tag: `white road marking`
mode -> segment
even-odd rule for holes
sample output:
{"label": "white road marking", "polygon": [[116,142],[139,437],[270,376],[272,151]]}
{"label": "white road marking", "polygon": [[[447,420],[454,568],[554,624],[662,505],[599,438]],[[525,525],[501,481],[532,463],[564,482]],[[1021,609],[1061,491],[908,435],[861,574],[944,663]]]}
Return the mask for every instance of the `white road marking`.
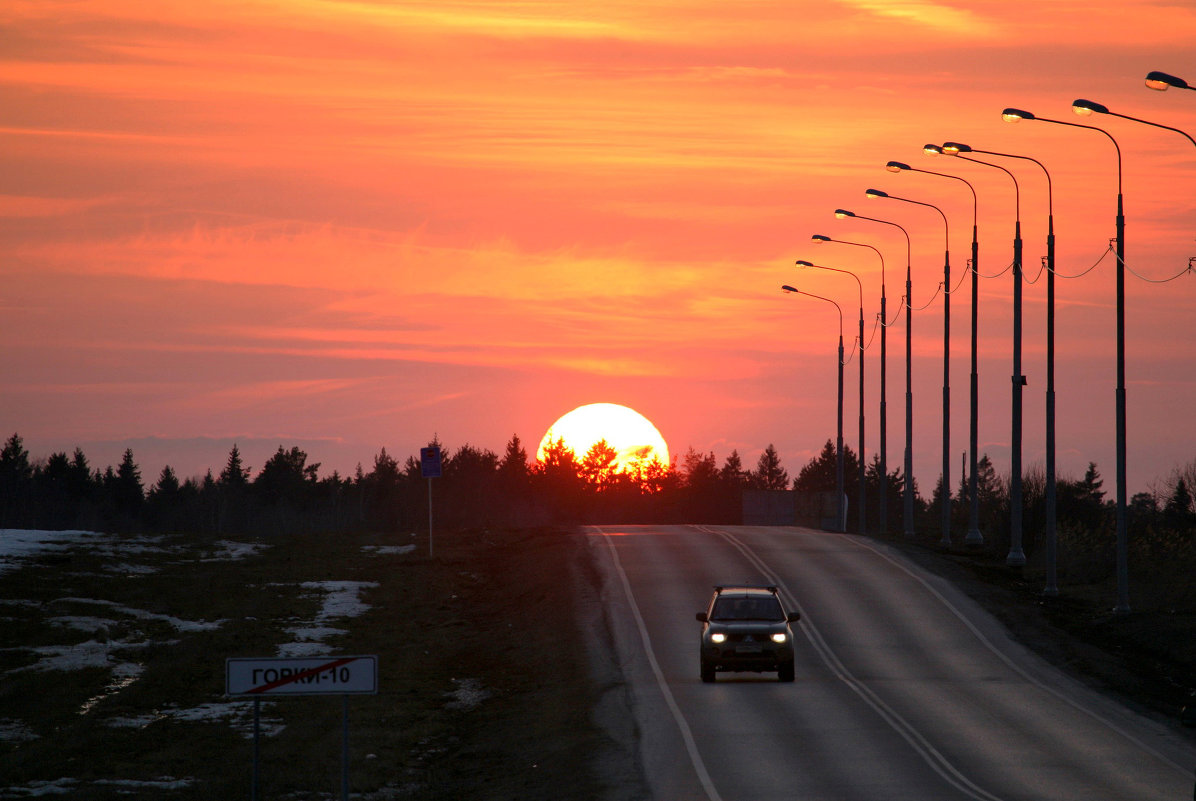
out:
{"label": "white road marking", "polygon": [[1121,727],[1039,680],[1018,665],[992,643],[949,601],[920,576],[913,572],[903,564],[865,542],[845,537],[847,541],[866,549],[889,562],[918,582],[968,628],[983,645],[1011,669],[1030,683],[1097,721],[1123,737],[1138,747],[1187,776],[1189,771],[1157,751]]}
{"label": "white road marking", "polygon": [[603,535],[623,586],[626,597],[629,603],[649,662],[663,697],[679,729],[695,771],[709,801],[721,801],[721,797],[715,788],[699,752],[690,727],[674,698],[662,671],[654,655],[651,639],[634,597],[629,580],[622,566],[611,537],[600,527],[593,527]]}
{"label": "white road marking", "polygon": [[698,530],[720,536],[738,550],[767,578],[783,592],[788,606],[802,613],[801,628],[826,666],[867,704],[922,757],[928,766],[954,787],[977,801],[1001,801],[1000,797],[992,794],[972,782],[923,736],[919,731],[853,675],[842,663],[827,644],[807,613],[784,583],[761,558],[729,532],[705,526],[695,526]]}

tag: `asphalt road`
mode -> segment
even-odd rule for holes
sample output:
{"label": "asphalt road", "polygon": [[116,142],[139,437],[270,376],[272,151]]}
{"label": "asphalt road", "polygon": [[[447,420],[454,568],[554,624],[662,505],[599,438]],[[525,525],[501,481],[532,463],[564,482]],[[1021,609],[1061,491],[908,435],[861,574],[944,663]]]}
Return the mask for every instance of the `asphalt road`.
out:
{"label": "asphalt road", "polygon": [[[589,529],[594,556],[604,576],[603,597],[637,732],[640,761],[655,799],[709,801],[955,799],[990,801],[1081,799],[1185,800],[1193,798],[1196,749],[1182,734],[1135,714],[1074,681],[1007,638],[1000,625],[949,584],[924,572],[873,540],[794,528],[603,526]],[[699,681],[697,612],[704,610],[715,583],[776,584],[787,607],[802,612],[803,622],[795,625],[797,682],[780,684],[775,673],[720,673],[714,685]]]}

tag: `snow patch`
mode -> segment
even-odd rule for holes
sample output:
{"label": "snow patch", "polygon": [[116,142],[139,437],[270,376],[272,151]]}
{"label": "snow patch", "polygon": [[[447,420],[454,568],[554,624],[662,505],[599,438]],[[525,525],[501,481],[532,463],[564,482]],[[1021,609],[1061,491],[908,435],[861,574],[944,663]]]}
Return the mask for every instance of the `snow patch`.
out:
{"label": "snow patch", "polygon": [[128,607],[114,602],[98,599],[76,598],[71,597],[58,599],[54,603],[70,603],[106,606],[115,612],[139,619],[166,622],[181,633],[209,631],[219,629],[227,620],[207,621],[189,621],[171,616]]}
{"label": "snow patch", "polygon": [[217,550],[211,556],[200,561],[226,561],[237,560],[254,556],[271,546],[259,543],[244,543],[222,540],[215,543]]}
{"label": "snow patch", "polygon": [[25,742],[38,739],[38,736],[22,722],[14,719],[0,719],[0,742]]}
{"label": "snow patch", "polygon": [[455,679],[451,679],[456,688],[445,695],[453,700],[446,704],[446,708],[467,711],[474,709],[490,696],[490,692],[483,688],[479,680],[475,679]]}
{"label": "snow patch", "polygon": [[399,555],[414,552],[417,546],[413,544],[408,545],[396,546],[364,546],[361,550],[376,555]]}
{"label": "snow patch", "polygon": [[333,620],[357,617],[365,613],[371,607],[360,600],[360,594],[366,589],[380,586],[375,582],[337,581],[304,582],[300,586],[311,594],[325,594],[320,611],[311,625],[290,627],[286,630],[295,638],[294,642],[278,646],[278,656],[291,658],[323,655],[327,649],[323,643],[325,639],[347,633],[343,630],[326,624]]}
{"label": "snow patch", "polygon": [[18,568],[28,559],[44,552],[62,552],[67,550],[73,545],[89,537],[94,538],[102,536],[93,532],[73,530],[63,531],[53,531],[10,529],[0,529],[0,575]]}
{"label": "snow patch", "polygon": [[138,790],[179,790],[190,786],[193,782],[189,779],[176,779],[172,777],[160,777],[153,780],[111,780],[103,779],[86,782],[71,778],[64,778],[52,781],[35,781],[22,786],[11,786],[4,789],[5,797],[14,798],[29,798],[56,795],[72,795],[78,797],[88,788],[102,786],[119,788],[118,794],[129,795]]}

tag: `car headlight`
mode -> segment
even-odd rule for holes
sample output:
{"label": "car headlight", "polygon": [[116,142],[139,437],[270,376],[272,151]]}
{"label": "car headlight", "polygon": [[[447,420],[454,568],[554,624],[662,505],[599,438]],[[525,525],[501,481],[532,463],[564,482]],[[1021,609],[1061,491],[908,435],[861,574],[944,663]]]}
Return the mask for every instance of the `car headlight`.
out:
{"label": "car headlight", "polygon": [[714,643],[723,643],[726,639],[726,635],[723,633],[711,633],[711,641]]}
{"label": "car headlight", "polygon": [[779,632],[771,635],[772,641],[779,644],[786,642],[788,636],[783,632]]}

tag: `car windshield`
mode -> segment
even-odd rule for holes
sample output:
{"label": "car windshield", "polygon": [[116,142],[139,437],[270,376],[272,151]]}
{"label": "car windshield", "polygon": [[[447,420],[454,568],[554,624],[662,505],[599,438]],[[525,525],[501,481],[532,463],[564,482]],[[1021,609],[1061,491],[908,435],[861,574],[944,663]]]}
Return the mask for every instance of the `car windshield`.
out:
{"label": "car windshield", "polygon": [[714,620],[749,620],[780,621],[785,619],[779,601],[773,597],[737,598],[721,597],[716,600],[710,618]]}

